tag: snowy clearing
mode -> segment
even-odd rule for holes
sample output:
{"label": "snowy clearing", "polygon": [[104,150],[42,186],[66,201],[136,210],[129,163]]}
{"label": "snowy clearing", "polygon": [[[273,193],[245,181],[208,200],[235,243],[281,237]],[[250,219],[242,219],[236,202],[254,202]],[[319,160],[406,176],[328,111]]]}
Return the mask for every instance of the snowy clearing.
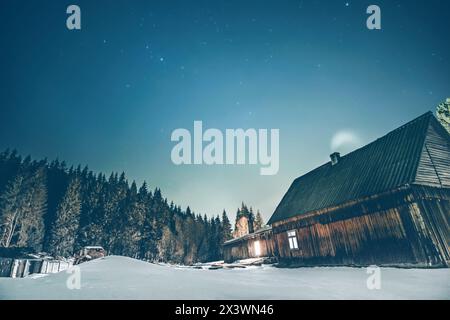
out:
{"label": "snowy clearing", "polygon": [[119,256],[111,256],[81,264],[81,289],[67,289],[66,282],[70,275],[66,272],[22,279],[0,278],[0,299],[450,299],[450,269],[405,269],[381,268],[381,290],[367,290],[366,281],[369,276],[364,268],[350,268],[346,267],[332,268],[323,267],[318,268],[280,269],[270,266],[230,269],[208,270],[157,265]]}

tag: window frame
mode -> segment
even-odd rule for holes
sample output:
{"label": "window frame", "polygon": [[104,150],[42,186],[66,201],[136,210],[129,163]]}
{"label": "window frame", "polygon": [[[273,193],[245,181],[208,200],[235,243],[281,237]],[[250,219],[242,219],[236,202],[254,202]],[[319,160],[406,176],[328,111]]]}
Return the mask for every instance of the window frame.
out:
{"label": "window frame", "polygon": [[297,235],[297,233],[295,229],[293,230],[291,230],[287,231],[287,234],[288,242],[290,250],[299,250]]}

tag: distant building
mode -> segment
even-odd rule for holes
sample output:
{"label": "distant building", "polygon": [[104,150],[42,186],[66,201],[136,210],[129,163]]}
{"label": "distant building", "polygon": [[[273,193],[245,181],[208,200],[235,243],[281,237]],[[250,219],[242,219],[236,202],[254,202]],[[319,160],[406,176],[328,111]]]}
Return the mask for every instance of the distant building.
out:
{"label": "distant building", "polygon": [[[450,262],[450,136],[430,111],[373,142],[342,157],[337,153],[332,154],[331,161],[294,180],[292,184],[268,222],[272,229],[264,236],[274,243],[269,244],[281,265],[307,266],[328,265],[379,265],[449,266]],[[229,261],[256,256],[254,251],[248,249],[256,234],[223,244],[225,255]]]}
{"label": "distant building", "polygon": [[76,254],[75,260],[75,264],[78,264],[92,260],[104,257],[106,256],[106,251],[103,247],[99,246],[84,246],[79,252],[77,256]]}

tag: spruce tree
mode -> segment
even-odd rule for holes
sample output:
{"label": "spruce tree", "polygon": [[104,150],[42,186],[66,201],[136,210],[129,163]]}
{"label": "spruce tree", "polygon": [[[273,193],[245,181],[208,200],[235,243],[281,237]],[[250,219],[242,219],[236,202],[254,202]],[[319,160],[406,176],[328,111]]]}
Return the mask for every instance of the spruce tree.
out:
{"label": "spruce tree", "polygon": [[255,215],[254,215],[252,207],[250,207],[250,209],[248,213],[248,231],[249,233],[253,233],[255,230],[254,223],[255,219]]}
{"label": "spruce tree", "polygon": [[256,231],[264,227],[265,224],[264,223],[263,219],[259,210],[258,209],[254,222],[254,227],[255,231]]}
{"label": "spruce tree", "polygon": [[74,245],[79,225],[79,220],[81,208],[80,189],[80,181],[78,177],[74,177],[70,183],[62,200],[58,207],[56,221],[55,221],[52,229],[50,245],[51,251],[54,255],[65,257],[71,256],[74,252]]}
{"label": "spruce tree", "polygon": [[439,104],[436,110],[437,118],[442,125],[447,131],[450,135],[450,98],[447,98],[445,102]]}
{"label": "spruce tree", "polygon": [[24,205],[23,194],[25,187],[25,178],[23,173],[19,173],[7,187],[5,192],[0,199],[0,246],[5,247],[9,247],[20,223],[21,215],[24,213],[22,208]]}
{"label": "spruce tree", "polygon": [[7,247],[13,246],[33,248],[35,251],[42,249],[42,243],[44,232],[44,222],[43,218],[46,208],[47,194],[45,180],[45,170],[42,166],[33,170],[28,162],[27,162],[10,184],[0,200],[0,246]]}
{"label": "spruce tree", "polygon": [[42,250],[45,230],[44,217],[47,207],[47,196],[46,173],[45,167],[40,164],[33,171],[27,182],[26,198],[26,202],[24,206],[22,206],[23,212],[20,222],[20,229],[16,245],[19,247],[27,247],[37,251]]}
{"label": "spruce tree", "polygon": [[221,225],[222,223],[221,232],[222,232],[221,237],[222,243],[223,243],[231,239],[232,239],[232,227],[229,219],[225,210],[223,210],[222,216],[222,220]]}

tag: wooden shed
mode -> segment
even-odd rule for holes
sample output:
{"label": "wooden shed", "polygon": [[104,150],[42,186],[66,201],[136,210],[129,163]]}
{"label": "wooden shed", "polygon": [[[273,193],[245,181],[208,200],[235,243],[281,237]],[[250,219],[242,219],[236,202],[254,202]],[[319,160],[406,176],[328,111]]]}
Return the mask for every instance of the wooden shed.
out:
{"label": "wooden shed", "polygon": [[0,248],[0,277],[9,277],[16,278],[27,277],[28,275],[40,273],[42,274],[49,273],[55,273],[63,271],[71,267],[73,263],[72,260],[58,260],[46,255],[45,253],[39,253],[35,254],[29,252],[32,252],[30,248]]}
{"label": "wooden shed", "polygon": [[263,257],[274,257],[276,253],[275,252],[274,243],[272,237],[271,227],[266,227],[257,231],[229,241],[225,242],[223,246],[224,260],[227,264],[238,260]]}
{"label": "wooden shed", "polygon": [[274,245],[281,265],[346,265],[441,266],[450,266],[450,136],[433,115],[429,112],[389,133],[381,138],[361,148],[342,157],[335,153],[330,161],[295,180],[269,220],[272,229]]}

